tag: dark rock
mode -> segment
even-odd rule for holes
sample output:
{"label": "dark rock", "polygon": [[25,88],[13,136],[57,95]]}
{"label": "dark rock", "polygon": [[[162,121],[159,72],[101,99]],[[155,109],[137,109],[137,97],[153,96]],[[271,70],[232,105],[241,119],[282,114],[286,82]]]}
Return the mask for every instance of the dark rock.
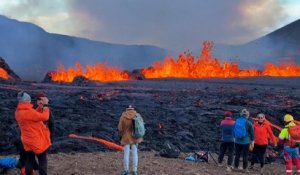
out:
{"label": "dark rock", "polygon": [[42,82],[47,83],[53,83],[52,79],[51,78],[51,74],[55,71],[51,71],[47,72],[47,73],[44,78]]}
{"label": "dark rock", "polygon": [[[87,83],[85,87],[72,85],[66,86],[38,83],[33,84],[23,82],[19,83],[0,85],[0,154],[16,154],[13,142],[19,135],[18,126],[14,118],[14,112],[17,104],[16,95],[19,89],[26,89],[30,95],[42,90],[46,92],[50,100],[50,104],[55,120],[55,135],[50,152],[72,152],[76,151],[85,152],[105,151],[110,150],[99,143],[68,138],[69,133],[74,133],[86,136],[93,136],[105,139],[119,144],[120,140],[117,129],[119,117],[125,109],[128,104],[132,104],[142,115],[146,123],[146,134],[143,143],[139,145],[142,150],[151,150],[160,151],[164,146],[164,142],[168,140],[181,151],[188,152],[203,149],[218,150],[220,137],[219,128],[220,121],[224,116],[224,112],[228,110],[233,112],[236,118],[242,108],[246,107],[250,110],[251,116],[255,116],[258,112],[263,112],[272,123],[283,126],[282,120],[285,113],[289,112],[300,120],[300,97],[300,79],[294,79],[290,83],[283,86],[274,86],[273,79],[265,79],[261,82],[259,78],[255,78],[246,85],[239,86],[240,81],[247,81],[242,79],[230,80],[213,80],[216,82],[210,82],[199,80],[155,80],[116,82],[99,86],[91,86]],[[196,106],[195,102],[202,100],[201,106]],[[291,92],[290,86],[299,87]],[[293,102],[291,106],[286,103],[287,99]],[[276,84],[281,84],[280,79],[276,79]],[[80,79],[79,83],[85,83],[85,79]],[[251,91],[256,88],[255,93],[247,91]],[[231,99],[235,99],[229,104]],[[274,130],[276,136],[278,132]],[[203,91],[206,86],[207,90]]]}
{"label": "dark rock", "polygon": [[1,56],[0,59],[0,68],[4,69],[6,71],[10,77],[9,79],[12,80],[21,80],[21,78],[16,74],[14,72],[5,61]]}

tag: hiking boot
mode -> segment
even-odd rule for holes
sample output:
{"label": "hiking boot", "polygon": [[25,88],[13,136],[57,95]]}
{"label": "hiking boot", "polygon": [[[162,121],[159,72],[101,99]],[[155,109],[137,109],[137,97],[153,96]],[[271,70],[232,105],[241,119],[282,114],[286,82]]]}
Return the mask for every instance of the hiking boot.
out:
{"label": "hiking boot", "polygon": [[132,175],[137,175],[137,173],[138,172],[134,171],[133,170]]}
{"label": "hiking boot", "polygon": [[254,168],[254,166],[252,165],[248,167],[250,168],[248,169],[253,170]]}
{"label": "hiking boot", "polygon": [[247,169],[243,169],[243,173],[250,173],[249,169],[245,168]]}
{"label": "hiking boot", "polygon": [[226,169],[227,174],[228,173],[232,171],[232,170],[231,166],[227,166]]}
{"label": "hiking boot", "polygon": [[260,167],[259,172],[260,170],[260,174],[264,169],[264,167]]}
{"label": "hiking boot", "polygon": [[234,171],[238,171],[238,167],[232,167],[233,172]]}
{"label": "hiking boot", "polygon": [[121,175],[130,175],[127,173],[129,172],[124,170]]}

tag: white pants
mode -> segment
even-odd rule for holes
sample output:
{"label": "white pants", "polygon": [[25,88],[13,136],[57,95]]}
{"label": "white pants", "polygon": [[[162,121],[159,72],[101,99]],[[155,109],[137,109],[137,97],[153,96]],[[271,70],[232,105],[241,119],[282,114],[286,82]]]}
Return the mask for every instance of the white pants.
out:
{"label": "white pants", "polygon": [[[124,169],[125,171],[129,171],[129,164],[130,150],[132,151],[133,171],[137,171],[138,161],[138,155],[137,148],[137,144],[133,144],[129,145],[129,144],[124,146],[124,159],[123,161],[124,165]],[[131,150],[130,148],[131,146]]]}

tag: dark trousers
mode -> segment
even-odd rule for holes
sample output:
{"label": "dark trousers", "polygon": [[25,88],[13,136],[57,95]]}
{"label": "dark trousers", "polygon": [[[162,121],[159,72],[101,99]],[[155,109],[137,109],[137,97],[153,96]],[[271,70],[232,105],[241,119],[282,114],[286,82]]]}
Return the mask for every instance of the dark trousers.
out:
{"label": "dark trousers", "polygon": [[228,150],[227,157],[228,155],[227,164],[229,166],[231,166],[233,161],[233,154],[234,146],[234,142],[222,142],[220,148],[220,153],[218,158],[218,162],[221,163],[222,163],[224,156],[227,150]]}
{"label": "dark trousers", "polygon": [[258,161],[261,165],[261,169],[264,166],[265,162],[265,156],[267,145],[259,145],[255,144],[254,147],[252,154],[251,163],[252,167],[257,159]]}
{"label": "dark trousers", "polygon": [[34,166],[35,158],[36,155],[38,159],[39,175],[47,175],[47,151],[44,152],[40,154],[37,154],[37,155],[30,151],[31,152],[26,152],[26,161],[25,163],[26,175],[32,175],[32,171]]}
{"label": "dark trousers", "polygon": [[243,169],[246,169],[248,165],[248,156],[249,148],[249,144],[235,144],[235,155],[236,153],[234,163],[235,168],[238,168],[239,164],[239,161],[242,154],[243,162]]}
{"label": "dark trousers", "polygon": [[[16,142],[14,143],[16,147],[19,152],[19,156],[20,156],[17,167],[20,169],[24,167],[25,167],[26,159],[26,152],[22,143],[21,140],[16,140],[18,141],[14,141]],[[33,169],[34,170],[38,170],[38,165],[35,159],[34,158]]]}

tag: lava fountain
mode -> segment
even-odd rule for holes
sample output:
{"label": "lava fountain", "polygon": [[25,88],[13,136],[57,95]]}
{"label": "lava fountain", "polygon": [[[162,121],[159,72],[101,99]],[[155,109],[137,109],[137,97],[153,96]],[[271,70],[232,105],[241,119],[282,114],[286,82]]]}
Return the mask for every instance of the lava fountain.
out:
{"label": "lava fountain", "polygon": [[180,54],[176,62],[174,58],[170,57],[165,58],[161,63],[160,61],[153,63],[152,67],[146,68],[142,70],[142,74],[147,78],[165,78],[169,77],[180,78],[226,78],[247,77],[268,76],[283,77],[296,76],[300,76],[300,66],[297,66],[294,62],[282,64],[278,66],[274,64],[270,63],[266,63],[265,69],[261,71],[255,68],[246,70],[241,70],[237,62],[226,62],[228,61],[221,62],[216,58],[211,58],[211,53],[213,46],[213,42],[206,41],[203,42],[203,46],[201,54],[199,58],[195,59],[190,53]]}
{"label": "lava fountain", "polygon": [[50,75],[52,81],[59,82],[72,82],[76,76],[77,77],[81,76],[90,80],[97,81],[101,81],[105,82],[112,81],[117,81],[128,80],[130,77],[128,73],[124,71],[119,70],[118,68],[110,67],[109,67],[104,64],[102,64],[88,65],[87,65],[84,70],[81,65],[77,62],[74,69],[71,67],[66,70],[64,66],[63,65],[59,65],[56,71],[51,72]]}

